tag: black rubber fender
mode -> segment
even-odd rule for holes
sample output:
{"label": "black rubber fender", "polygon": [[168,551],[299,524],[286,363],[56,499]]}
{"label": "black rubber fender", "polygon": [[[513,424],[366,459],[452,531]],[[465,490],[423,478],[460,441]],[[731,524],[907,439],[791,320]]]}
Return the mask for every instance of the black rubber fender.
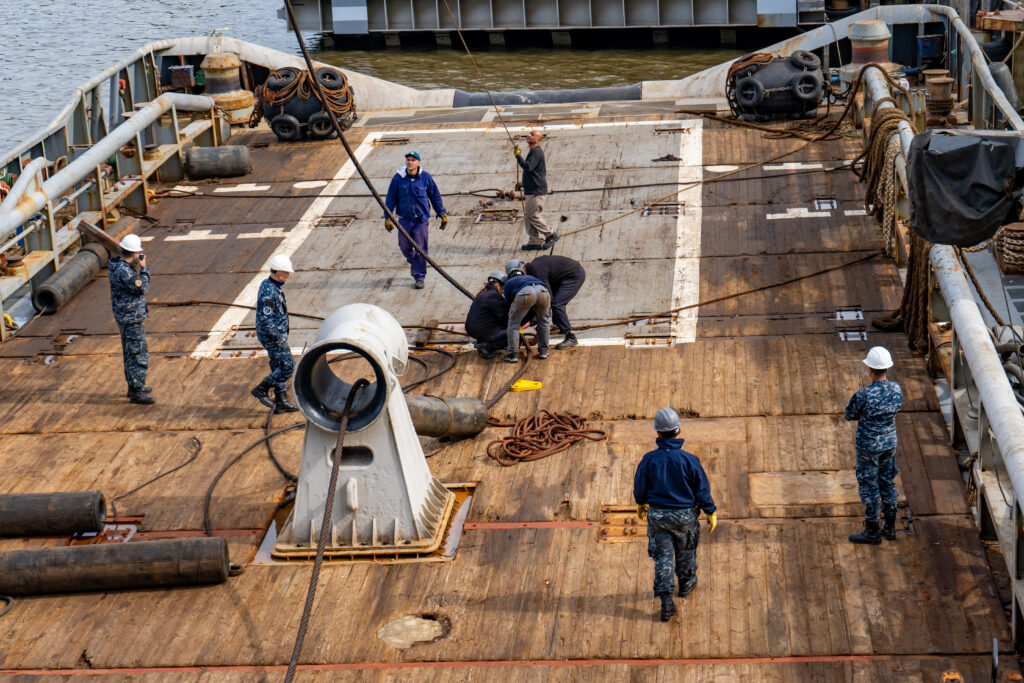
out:
{"label": "black rubber fender", "polygon": [[315,70],[315,75],[316,79],[325,90],[335,91],[344,89],[346,85],[346,79],[344,75],[340,70],[330,67],[320,67]]}
{"label": "black rubber fender", "polygon": [[764,98],[764,86],[758,79],[751,77],[747,77],[737,81],[735,87],[735,96],[738,103],[745,108],[753,108],[760,104]]}
{"label": "black rubber fender", "polygon": [[277,70],[270,75],[266,82],[265,87],[272,91],[277,91],[286,87],[296,80],[298,73],[295,69],[288,67]]}
{"label": "black rubber fender", "polygon": [[991,73],[997,84],[1015,111],[1019,111],[1021,107],[1021,101],[1014,82],[1013,76],[1008,66],[1001,61],[993,62],[988,65]]}
{"label": "black rubber fender", "polygon": [[319,139],[323,139],[331,137],[335,132],[329,115],[325,112],[321,111],[312,115],[307,121],[308,131],[311,137]]}
{"label": "black rubber fender", "polygon": [[280,141],[296,141],[302,138],[301,125],[296,117],[286,114],[282,114],[273,118],[270,124],[271,129]]}
{"label": "black rubber fender", "polygon": [[800,50],[791,54],[788,59],[791,64],[798,68],[811,71],[820,70],[821,66],[821,62],[817,55],[812,52]]}
{"label": "black rubber fender", "polygon": [[790,88],[795,98],[801,101],[811,103],[820,101],[822,94],[822,79],[819,72],[810,71],[795,76],[790,82]]}

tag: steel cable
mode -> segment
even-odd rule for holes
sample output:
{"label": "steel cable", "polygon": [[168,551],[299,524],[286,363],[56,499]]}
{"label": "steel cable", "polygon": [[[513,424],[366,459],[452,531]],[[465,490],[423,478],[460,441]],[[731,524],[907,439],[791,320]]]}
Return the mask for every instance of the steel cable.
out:
{"label": "steel cable", "polygon": [[190,441],[191,453],[188,459],[175,467],[160,474],[128,491],[110,499],[110,503],[112,511],[112,517],[115,524],[118,516],[117,512],[116,501],[120,500],[146,487],[160,479],[169,475],[185,467],[197,459],[202,449],[202,443],[197,437],[193,436]]}
{"label": "steel cable", "polygon": [[349,393],[341,416],[337,441],[331,455],[332,465],[322,521],[320,526],[315,558],[295,642],[284,680],[287,683],[293,681],[309,623],[325,549],[329,541],[332,527],[331,521],[344,441],[354,400],[358,392],[370,384],[366,379],[360,378],[353,385]]}
{"label": "steel cable", "polygon": [[[335,113],[328,108],[327,113],[342,145],[354,167],[380,207],[396,228],[410,244],[440,275],[468,298],[474,299],[473,294],[456,280],[440,266],[429,255],[412,237],[401,224],[397,216],[388,208],[371,180],[365,171],[347,139]],[[285,0],[285,8],[308,70],[313,71],[314,67],[296,20],[291,0]],[[318,80],[313,79],[312,84],[322,102],[325,98],[322,87]]]}

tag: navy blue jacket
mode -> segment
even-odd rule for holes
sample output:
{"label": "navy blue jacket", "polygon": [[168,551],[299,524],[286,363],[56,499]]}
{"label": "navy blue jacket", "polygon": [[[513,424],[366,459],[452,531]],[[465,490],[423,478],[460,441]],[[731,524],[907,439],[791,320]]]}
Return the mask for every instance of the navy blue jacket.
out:
{"label": "navy blue jacket", "polygon": [[431,204],[439,217],[446,213],[438,187],[430,175],[421,169],[415,177],[409,176],[403,166],[392,178],[385,201],[387,207],[400,218],[418,223],[427,221],[430,217]]}
{"label": "navy blue jacket", "polygon": [[116,255],[108,260],[108,274],[111,293],[111,299],[114,318],[120,324],[129,324],[143,322],[148,318],[148,309],[145,297],[150,283],[150,275],[148,267],[141,268],[141,272],[136,272],[133,266]]}
{"label": "navy blue jacket", "polygon": [[476,295],[472,303],[466,318],[465,327],[467,333],[477,340],[487,340],[497,332],[505,333],[507,329],[509,309],[502,296],[493,285],[489,284],[486,288]]}
{"label": "navy blue jacket", "polygon": [[262,282],[258,291],[256,309],[256,326],[257,336],[261,343],[278,343],[287,341],[289,330],[289,320],[286,301],[283,291],[283,283],[278,282],[269,276]]}
{"label": "navy blue jacket", "polygon": [[532,284],[537,284],[547,289],[545,283],[539,279],[530,275],[522,275],[509,278],[504,285],[504,296],[507,303],[510,307],[519,291],[525,287]]}
{"label": "navy blue jacket", "polygon": [[656,441],[659,448],[644,455],[636,471],[634,482],[634,498],[637,504],[646,504],[656,508],[682,509],[698,506],[706,515],[715,512],[716,507],[710,492],[709,482],[701,464],[695,455],[682,450],[683,439],[658,437]]}

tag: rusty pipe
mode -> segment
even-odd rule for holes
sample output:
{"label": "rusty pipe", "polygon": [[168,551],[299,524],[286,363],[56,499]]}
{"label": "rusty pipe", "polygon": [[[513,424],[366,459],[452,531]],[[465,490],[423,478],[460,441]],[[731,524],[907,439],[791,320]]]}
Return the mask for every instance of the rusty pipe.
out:
{"label": "rusty pipe", "polygon": [[14,231],[47,205],[50,201],[55,200],[91,174],[107,159],[172,108],[188,111],[204,111],[214,108],[214,102],[210,97],[167,92],[135,112],[131,117],[64,168],[49,178],[45,183],[15,199],[14,205],[0,214],[0,239]]}

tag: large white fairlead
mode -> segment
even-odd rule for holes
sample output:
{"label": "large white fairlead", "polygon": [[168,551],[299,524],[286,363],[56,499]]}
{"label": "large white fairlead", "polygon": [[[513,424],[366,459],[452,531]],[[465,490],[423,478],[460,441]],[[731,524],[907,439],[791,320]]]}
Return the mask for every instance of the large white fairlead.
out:
{"label": "large white fairlead", "polygon": [[408,345],[404,330],[388,312],[369,304],[350,304],[333,312],[321,325],[315,343],[300,357],[293,380],[297,404],[308,419],[294,509],[275,546],[274,554],[282,556],[303,555],[315,550],[323,517],[332,463],[330,456],[337,440],[341,412],[356,378],[349,382],[336,375],[328,361],[328,354],[347,351],[357,354],[370,364],[375,379],[357,394],[345,437],[332,516],[331,541],[326,553],[424,552],[440,546],[445,520],[454,504],[454,495],[431,475],[398,381],[408,363]]}

